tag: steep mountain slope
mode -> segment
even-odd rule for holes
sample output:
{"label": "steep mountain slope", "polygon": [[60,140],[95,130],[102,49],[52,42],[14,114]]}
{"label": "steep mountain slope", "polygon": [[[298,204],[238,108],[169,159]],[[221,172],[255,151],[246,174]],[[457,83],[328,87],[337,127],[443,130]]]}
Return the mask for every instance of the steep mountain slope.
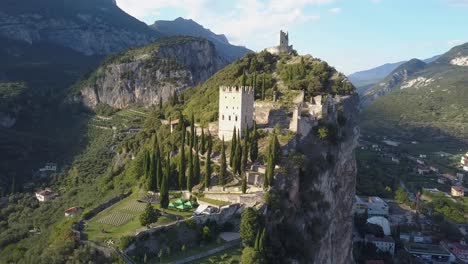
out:
{"label": "steep mountain slope", "polygon": [[370,69],[353,73],[348,76],[349,80],[356,86],[359,87],[371,85],[376,83],[380,81],[390,74],[393,71],[401,65],[405,63],[405,60],[400,62],[392,63],[387,63],[383,65]]}
{"label": "steep mountain slope", "polygon": [[218,35],[214,33],[210,30],[205,28],[201,25],[190,19],[185,19],[180,17],[172,21],[156,21],[153,25],[149,26],[164,35],[169,36],[190,36],[203,38],[207,39],[212,42],[215,46],[220,55],[226,59],[231,62],[239,58],[252,51],[244,47],[240,46],[236,46],[229,43],[227,39],[224,35]]}
{"label": "steep mountain slope", "polygon": [[[359,94],[363,93],[386,77],[396,69],[400,66],[409,61],[401,61],[394,63],[389,63],[370,69],[353,73],[348,76],[349,80],[357,87]],[[426,63],[430,63],[436,60],[441,55],[437,55],[430,58],[422,60]]]}
{"label": "steep mountain slope", "polygon": [[430,139],[453,137],[464,140],[468,140],[468,43],[453,48],[435,61],[429,64],[422,70],[416,73],[396,87],[395,91],[385,96],[379,98],[363,111],[363,127],[367,130],[375,132],[386,130],[397,134],[411,132],[410,137],[415,131],[434,136]]}
{"label": "steep mountain slope", "polygon": [[85,0],[81,1],[65,0],[46,0],[42,1],[24,0],[5,0],[0,3],[0,36],[32,44],[42,42],[52,43],[75,50],[87,55],[100,55],[118,52],[129,48],[146,44],[156,39],[160,34],[152,30],[145,24],[130,16],[117,7],[114,0]]}
{"label": "steep mountain slope", "polygon": [[398,87],[405,81],[417,72],[423,69],[427,64],[417,59],[413,59],[404,63],[398,67],[393,71],[383,80],[372,87],[363,93],[361,104],[364,107],[371,103],[380,96],[384,96]]}
{"label": "steep mountain slope", "polygon": [[189,37],[175,37],[161,40],[145,47],[134,49],[113,57],[104,62],[91,77],[82,84],[79,88],[84,104],[92,108],[101,103],[120,109],[138,105],[147,107],[169,99],[177,89],[178,93],[190,86],[194,86],[207,79],[228,63],[220,57],[212,43],[206,40]]}

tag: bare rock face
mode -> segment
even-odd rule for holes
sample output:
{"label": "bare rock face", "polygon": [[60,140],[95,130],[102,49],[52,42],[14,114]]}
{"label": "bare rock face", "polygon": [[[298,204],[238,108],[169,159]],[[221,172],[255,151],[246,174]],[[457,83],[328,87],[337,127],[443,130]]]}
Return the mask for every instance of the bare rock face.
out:
{"label": "bare rock face", "polygon": [[326,142],[317,138],[313,130],[297,144],[296,153],[287,159],[284,170],[280,172],[275,181],[275,185],[270,191],[265,216],[267,235],[269,243],[268,249],[269,259],[279,263],[301,263],[344,264],[353,263],[352,250],[353,211],[356,179],[356,164],[354,152],[359,135],[357,120],[359,100],[357,95],[342,97],[337,101],[337,105],[327,115],[326,122],[337,129],[337,140],[333,142]]}
{"label": "bare rock face", "polygon": [[192,38],[176,38],[172,40],[165,40],[161,43],[156,43],[144,48],[131,51],[122,55],[109,64],[105,64],[99,68],[93,77],[85,83],[81,90],[81,98],[85,105],[92,108],[101,103],[107,104],[115,108],[123,109],[132,105],[147,106],[158,104],[161,97],[163,102],[169,99],[175,91],[181,91],[189,87],[194,86],[207,79],[228,63],[219,57],[212,43],[205,40]]}

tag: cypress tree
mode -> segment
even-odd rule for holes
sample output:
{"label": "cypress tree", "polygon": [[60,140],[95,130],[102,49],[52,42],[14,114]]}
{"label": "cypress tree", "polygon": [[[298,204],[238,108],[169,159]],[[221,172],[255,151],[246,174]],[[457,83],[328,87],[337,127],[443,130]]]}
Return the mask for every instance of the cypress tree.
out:
{"label": "cypress tree", "polygon": [[198,184],[200,181],[200,164],[199,151],[198,142],[196,139],[196,155],[194,161],[194,183]]}
{"label": "cypress tree", "polygon": [[242,77],[242,86],[245,87],[247,82],[246,72],[245,69],[244,69]]}
{"label": "cypress tree", "polygon": [[265,74],[263,74],[262,86],[261,95],[261,100],[265,100],[265,82],[266,84]]}
{"label": "cypress tree", "polygon": [[160,206],[165,209],[168,208],[169,200],[168,180],[170,173],[170,153],[168,153],[168,155],[166,163],[166,168],[164,174],[162,178],[161,188],[160,195]]}
{"label": "cypress tree", "polygon": [[242,174],[242,193],[245,194],[247,190],[247,181],[246,174],[244,171]]}
{"label": "cypress tree", "polygon": [[147,181],[147,190],[150,191],[156,191],[157,187],[156,172],[156,163],[154,158],[154,154],[150,154],[150,163],[148,176]]}
{"label": "cypress tree", "polygon": [[196,134],[195,133],[195,121],[193,113],[192,112],[191,123],[191,129],[190,127],[191,138],[190,142],[191,150],[191,152],[194,146]]}
{"label": "cypress tree", "polygon": [[258,250],[260,253],[264,253],[266,240],[266,230],[267,229],[263,228],[260,238],[259,242],[259,246]]}
{"label": "cypress tree", "polygon": [[261,234],[259,229],[256,234],[256,236],[254,246],[254,250],[258,252],[259,252],[260,244],[260,240]]}
{"label": "cypress tree", "polygon": [[179,115],[179,123],[177,127],[177,131],[178,130],[182,132],[184,137],[185,137],[185,127],[184,118],[182,113],[180,110]]}
{"label": "cypress tree", "polygon": [[200,152],[202,155],[205,154],[206,150],[205,144],[206,145],[205,139],[204,128],[202,127],[201,137],[200,146]]}
{"label": "cypress tree", "polygon": [[241,173],[245,173],[247,168],[248,154],[248,139],[246,138],[242,147],[242,154],[240,167]]}
{"label": "cypress tree", "polygon": [[235,154],[234,171],[236,174],[240,175],[241,171],[242,153],[242,146],[240,136],[239,134],[236,146]]}
{"label": "cypress tree", "polygon": [[252,134],[250,137],[251,144],[250,145],[250,160],[253,162],[257,160],[258,156],[258,137],[257,133],[256,122],[254,122],[253,131],[252,129]]}
{"label": "cypress tree", "polygon": [[179,150],[180,156],[178,172],[178,179],[179,189],[181,190],[184,188],[185,184],[185,174],[186,170],[185,157],[185,131],[182,131],[182,136],[180,148],[180,152]]}
{"label": "cypress tree", "polygon": [[191,148],[190,147],[189,154],[189,161],[188,167],[189,171],[187,177],[187,189],[190,193],[192,191],[193,183],[194,172],[193,152]]}
{"label": "cypress tree", "polygon": [[230,153],[230,159],[229,163],[232,169],[233,168],[234,170],[234,165],[233,163],[235,158],[235,154],[237,142],[236,128],[234,126],[232,140],[231,139]]}
{"label": "cypress tree", "polygon": [[161,95],[159,98],[159,109],[162,113],[163,108],[163,104],[162,97]]}
{"label": "cypress tree", "polygon": [[223,185],[225,184],[225,180],[227,171],[226,165],[227,166],[226,162],[226,158],[224,140],[224,136],[222,140],[221,157],[220,168],[219,181],[219,185]]}
{"label": "cypress tree", "polygon": [[150,176],[150,161],[151,163],[149,151],[145,151],[144,164],[144,179],[147,181]]}
{"label": "cypress tree", "polygon": [[210,186],[210,180],[212,172],[211,163],[212,144],[212,140],[210,135],[208,135],[208,139],[207,145],[208,143],[207,150],[207,154],[205,166],[205,174],[204,185],[207,190]]}
{"label": "cypress tree", "polygon": [[156,173],[156,177],[158,190],[162,189],[161,188],[162,179],[163,175],[163,169],[161,160],[162,158],[161,154],[159,154],[159,157],[157,161],[156,162],[157,167],[155,168],[157,169]]}

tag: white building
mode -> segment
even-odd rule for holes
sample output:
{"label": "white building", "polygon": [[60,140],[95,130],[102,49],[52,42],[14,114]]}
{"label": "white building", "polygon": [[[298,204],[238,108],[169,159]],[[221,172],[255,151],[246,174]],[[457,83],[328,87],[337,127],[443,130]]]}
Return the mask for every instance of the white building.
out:
{"label": "white building", "polygon": [[379,251],[383,252],[387,252],[391,254],[392,255],[394,255],[395,249],[395,242],[392,237],[388,236],[386,236],[382,238],[373,236],[374,235],[366,235],[365,240],[367,243],[371,243],[375,245]]}
{"label": "white building", "polygon": [[379,197],[373,196],[375,197],[370,197],[368,198],[367,209],[368,217],[377,216],[381,216],[388,217],[389,213],[389,208],[388,204]]}
{"label": "white building", "polygon": [[35,193],[36,197],[37,198],[39,202],[44,202],[52,200],[56,195],[51,189],[47,188],[44,190],[42,190]]}
{"label": "white building", "polygon": [[468,153],[467,153],[463,156],[462,157],[460,163],[461,163],[461,167],[462,167],[464,171],[468,171]]}
{"label": "white building", "polygon": [[235,86],[231,87],[221,86],[219,92],[219,126],[218,135],[220,139],[225,138],[223,139],[229,142],[232,138],[234,127],[242,137],[247,127],[250,128],[253,126],[254,114],[254,91],[252,87],[241,87]]}
{"label": "white building", "polygon": [[56,172],[57,168],[57,164],[55,163],[46,163],[44,167],[39,169],[40,172]]}

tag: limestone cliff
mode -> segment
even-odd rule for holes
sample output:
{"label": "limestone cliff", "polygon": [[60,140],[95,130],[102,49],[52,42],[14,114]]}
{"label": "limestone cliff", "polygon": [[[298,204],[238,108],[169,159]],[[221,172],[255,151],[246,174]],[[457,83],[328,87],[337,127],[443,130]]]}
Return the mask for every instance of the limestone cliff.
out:
{"label": "limestone cliff", "polygon": [[218,55],[212,43],[206,40],[188,37],[177,37],[164,39],[148,46],[128,51],[105,62],[81,87],[81,98],[87,107],[95,107],[98,103],[103,103],[119,109],[126,108],[132,105],[149,106],[159,103],[160,98],[165,101],[172,96],[174,91],[182,91],[188,87],[193,86],[207,79],[228,63]]}
{"label": "limestone cliff", "polygon": [[328,126],[329,138],[326,142],[318,138],[313,129],[309,134],[298,141],[294,149],[288,151],[290,156],[283,159],[282,163],[284,167],[279,173],[274,187],[269,192],[265,214],[269,245],[269,259],[274,260],[278,263],[300,263],[341,264],[352,263],[352,214],[355,193],[356,175],[356,166],[354,152],[359,134],[357,119],[359,99],[356,95],[335,98],[336,103],[330,107],[320,126]]}

